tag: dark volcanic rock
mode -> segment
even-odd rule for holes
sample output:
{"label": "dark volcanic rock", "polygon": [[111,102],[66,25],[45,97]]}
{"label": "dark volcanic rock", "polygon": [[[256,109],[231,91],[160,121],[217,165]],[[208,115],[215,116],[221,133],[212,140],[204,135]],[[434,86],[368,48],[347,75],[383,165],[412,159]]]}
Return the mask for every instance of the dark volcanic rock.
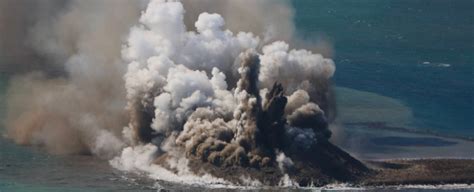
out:
{"label": "dark volcanic rock", "polygon": [[418,184],[428,184],[432,185],[441,184],[456,184],[454,183],[470,184],[474,184],[474,160],[460,159],[423,159],[419,160],[395,160],[380,162],[368,162],[375,169],[374,173],[362,180],[360,184],[365,185],[377,186],[384,185],[395,185]]}
{"label": "dark volcanic rock", "polygon": [[[345,182],[359,183],[365,178],[374,173],[362,163],[351,156],[336,146],[328,142],[317,144],[310,149],[311,153],[303,154],[293,154],[289,155],[294,163],[294,168],[287,173],[293,181],[297,182],[301,186],[308,186],[312,184],[315,186],[321,186],[329,184],[336,181]],[[199,159],[191,158],[190,165],[194,172],[198,173],[204,171],[217,177],[222,178],[237,184],[242,184],[242,177],[256,179],[265,185],[274,186],[278,185],[285,173],[281,171],[275,162],[269,166],[257,168],[253,167],[231,166],[224,167],[220,166],[216,166],[210,163],[204,163]]]}
{"label": "dark volcanic rock", "polygon": [[[184,130],[178,125],[177,132],[182,131],[176,140],[178,152],[183,153],[190,162],[189,166],[196,174],[209,173],[217,177],[225,179],[237,184],[246,184],[241,180],[244,178],[257,179],[265,185],[277,185],[285,175],[302,186],[327,184],[334,181],[340,181],[344,182],[357,181],[371,172],[365,165],[328,141],[331,136],[331,132],[328,128],[328,118],[326,112],[316,102],[308,101],[285,113],[288,102],[284,88],[280,83],[276,82],[266,95],[261,97],[258,82],[258,76],[260,64],[258,55],[250,51],[242,55],[240,73],[241,77],[237,84],[236,91],[243,95],[239,99],[239,106],[233,123],[219,119],[208,120],[206,115],[199,116],[199,118],[189,119],[184,124]],[[167,157],[166,153],[158,157],[156,163],[166,167]],[[138,135],[144,140],[148,140],[149,130],[146,126],[142,135]],[[155,145],[160,146],[161,139],[151,139]],[[147,124],[150,119],[144,118],[139,125]],[[319,93],[317,97],[325,97],[325,93]],[[228,136],[222,136],[221,132]],[[316,101],[323,101],[323,98]]]}

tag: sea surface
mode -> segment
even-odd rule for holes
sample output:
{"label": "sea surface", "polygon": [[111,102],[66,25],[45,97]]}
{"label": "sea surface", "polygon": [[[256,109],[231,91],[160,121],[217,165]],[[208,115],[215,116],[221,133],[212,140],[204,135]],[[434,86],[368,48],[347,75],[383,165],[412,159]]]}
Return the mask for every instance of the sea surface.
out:
{"label": "sea surface", "polygon": [[415,120],[411,124],[418,129],[424,129],[452,135],[474,136],[474,0],[468,0],[305,0],[293,0],[296,10],[295,19],[299,36],[308,40],[329,42],[333,47],[333,53],[337,66],[335,81],[337,85],[364,91],[372,92],[398,100],[411,109]]}
{"label": "sea surface", "polygon": [[[473,121],[474,117],[474,0],[293,0],[292,3],[296,9],[295,16],[296,30],[299,38],[334,58],[337,68],[334,80],[336,96],[338,104],[338,118],[331,127],[336,136],[332,141],[362,159],[420,158],[446,157],[461,158],[474,158],[474,143],[469,139],[474,137]],[[93,157],[49,155],[40,149],[16,145],[7,139],[0,137],[0,192],[19,191],[155,191],[161,188],[176,190],[188,190],[197,188],[147,180],[143,176],[125,174],[110,168],[107,162]],[[386,189],[365,189],[361,191],[474,191],[473,186],[397,186]],[[4,119],[6,102],[4,98],[9,74],[0,72],[0,119]],[[322,191],[351,191],[356,190],[345,185],[318,189]],[[213,191],[201,188],[200,191]],[[0,134],[4,128],[0,126]]]}

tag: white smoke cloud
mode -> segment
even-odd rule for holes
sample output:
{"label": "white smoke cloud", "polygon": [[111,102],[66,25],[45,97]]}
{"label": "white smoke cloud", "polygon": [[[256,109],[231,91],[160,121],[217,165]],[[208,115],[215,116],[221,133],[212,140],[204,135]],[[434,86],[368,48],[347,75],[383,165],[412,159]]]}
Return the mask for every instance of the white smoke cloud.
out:
{"label": "white smoke cloud", "polygon": [[247,31],[252,32],[258,36],[263,37],[264,42],[268,42],[278,40],[283,40],[287,41],[292,39],[294,30],[293,19],[293,10],[290,1],[272,0],[246,1],[224,0],[214,1],[216,0],[201,0],[197,1],[193,0],[182,0],[186,11],[184,23],[193,30],[192,26],[200,14],[204,12],[216,13],[224,17],[227,24],[225,25],[232,31]]}
{"label": "white smoke cloud", "polygon": [[[22,30],[27,31],[22,36],[15,40],[27,46],[22,48],[34,53],[37,57],[21,63],[31,63],[44,62],[46,67],[42,68],[31,67],[40,71],[32,74],[19,75],[11,79],[8,94],[8,112],[6,124],[8,136],[14,139],[18,143],[46,146],[47,150],[53,153],[69,154],[74,153],[90,153],[107,158],[119,153],[121,149],[120,133],[123,126],[128,120],[123,108],[126,101],[123,86],[122,76],[126,70],[120,59],[121,39],[125,37],[129,30],[131,25],[136,22],[140,13],[140,3],[123,0],[114,1],[106,0],[102,1],[80,0],[51,0],[40,3],[37,11],[36,2],[20,1],[10,4],[22,7],[29,7],[34,12],[38,12],[39,16],[18,13],[2,12],[1,15],[11,13],[6,17],[15,17],[24,18],[30,22],[21,25]],[[16,73],[16,69],[20,67],[14,62],[5,63]],[[55,76],[50,74],[52,70],[58,70]],[[116,17],[119,12],[121,17]]]}
{"label": "white smoke cloud", "polygon": [[278,164],[278,166],[283,173],[285,173],[294,166],[294,165],[293,161],[282,152],[278,152],[276,158],[276,160]]}
{"label": "white smoke cloud", "polygon": [[262,66],[259,78],[263,86],[268,88],[276,81],[280,82],[287,89],[287,93],[291,93],[299,89],[307,91],[310,91],[318,86],[315,83],[326,80],[333,76],[335,69],[335,65],[331,59],[323,58],[323,56],[306,50],[289,50],[289,44],[279,41],[263,47],[263,55],[260,57]]}
{"label": "white smoke cloud", "polygon": [[[234,33],[227,29],[223,17],[218,14],[205,12],[200,14],[194,24],[196,31],[190,30],[186,27],[184,19],[185,11],[181,3],[172,1],[153,0],[140,18],[140,25],[133,27],[122,52],[124,59],[129,62],[128,70],[125,76],[128,104],[132,119],[126,130],[132,129],[136,143],[147,142],[143,135],[143,131],[148,129],[146,137],[155,137],[151,142],[158,146],[150,150],[155,154],[166,154],[173,157],[162,163],[185,175],[190,173],[187,163],[182,163],[191,154],[211,163],[221,165],[246,164],[263,165],[269,161],[268,157],[250,153],[247,145],[254,146],[255,139],[252,135],[256,130],[255,118],[257,114],[251,110],[259,106],[262,98],[267,99],[264,103],[271,102],[265,96],[276,82],[281,82],[286,89],[289,100],[285,112],[294,124],[311,118],[324,118],[319,116],[324,114],[317,104],[311,102],[311,93],[320,91],[317,86],[326,82],[334,73],[334,63],[330,60],[306,50],[289,50],[289,45],[281,40],[268,45],[253,33],[243,32]],[[313,130],[294,127],[287,127],[288,139],[294,140],[296,146],[308,147],[318,140]],[[131,156],[136,156],[140,154],[122,154],[122,159],[114,161],[115,166],[130,170],[136,165],[143,171],[151,168],[141,168],[142,164],[154,164],[147,158],[145,163],[139,162],[142,158],[127,160]],[[275,158],[283,170],[288,169],[293,162],[282,153]],[[125,149],[123,153],[133,153],[133,147]],[[148,120],[143,119],[144,113],[152,117]],[[259,47],[263,47],[262,53],[258,53]],[[137,145],[139,151],[142,144]]]}
{"label": "white smoke cloud", "polygon": [[[313,118],[321,119],[325,108],[317,106],[324,103],[329,80],[336,70],[333,61],[306,50],[293,50],[284,40],[291,40],[293,29],[291,8],[284,1],[194,1],[188,0],[178,1],[156,0],[147,1],[105,0],[100,1],[86,0],[60,0],[52,3],[57,10],[32,22],[28,27],[28,34],[22,34],[20,38],[28,39],[28,51],[60,69],[59,77],[49,76],[46,69],[39,68],[40,72],[13,78],[8,97],[9,110],[7,119],[8,135],[18,143],[44,146],[53,153],[89,153],[109,159],[113,156],[119,155],[110,161],[113,167],[126,171],[136,171],[146,173],[153,178],[176,182],[226,184],[231,183],[204,173],[197,174],[189,166],[189,156],[194,155],[212,164],[262,166],[269,165],[275,153],[263,154],[262,145],[255,135],[258,128],[258,118],[272,119],[272,105],[283,106],[283,117],[287,117],[290,125],[281,126],[285,130],[282,134],[297,147],[306,147],[321,139],[317,134],[318,129],[314,127],[298,127],[298,122]],[[282,153],[275,158],[284,168],[293,163]],[[288,105],[271,103],[288,96]],[[279,92],[274,82],[281,83],[285,89],[284,93]],[[245,178],[241,182],[256,185],[260,184]],[[287,185],[291,180],[285,177],[282,184]],[[167,161],[160,161],[156,158],[167,156]],[[269,113],[264,117],[260,117],[263,110]],[[277,10],[271,13],[264,10]]]}

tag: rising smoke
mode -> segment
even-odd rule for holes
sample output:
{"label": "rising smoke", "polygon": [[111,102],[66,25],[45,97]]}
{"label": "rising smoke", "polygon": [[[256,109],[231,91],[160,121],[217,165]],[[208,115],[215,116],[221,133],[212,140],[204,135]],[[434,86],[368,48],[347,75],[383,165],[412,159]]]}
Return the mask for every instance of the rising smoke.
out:
{"label": "rising smoke", "polygon": [[[2,53],[12,57],[2,62],[9,74],[17,74],[12,79],[8,93],[8,111],[6,125],[9,136],[19,143],[45,146],[52,153],[96,153],[109,157],[120,149],[121,144],[120,137],[121,129],[127,121],[127,116],[123,109],[125,101],[125,92],[121,84],[123,75],[126,69],[122,64],[120,51],[121,40],[125,38],[130,26],[135,23],[140,14],[140,6],[135,2],[122,0],[118,1],[76,1],[52,0],[44,2],[32,1],[2,1],[2,9],[9,10],[0,14],[6,19],[5,27],[1,29],[12,36],[5,37],[6,41],[1,47]],[[16,55],[22,52],[29,55]]]}
{"label": "rising smoke", "polygon": [[[259,168],[272,166],[277,162],[289,164],[283,153],[296,153],[307,150],[320,141],[327,141],[331,135],[324,109],[320,105],[325,105],[328,89],[328,82],[335,70],[333,62],[307,50],[290,50],[289,45],[282,41],[276,41],[268,44],[253,33],[241,32],[235,33],[225,28],[225,20],[221,15],[204,12],[200,14],[194,26],[196,31],[188,30],[184,21],[184,5],[178,2],[152,1],[140,18],[140,24],[132,28],[129,38],[123,49],[124,60],[129,61],[128,70],[125,76],[128,102],[127,107],[131,117],[129,126],[125,128],[124,132],[134,145],[151,143],[157,147],[154,154],[157,159],[156,163],[165,166],[171,164],[170,159],[194,158],[221,167],[235,166]],[[114,159],[114,164],[118,167],[130,167],[130,157],[122,154],[121,158]],[[126,151],[133,151],[133,146]],[[282,170],[289,169],[282,165]]]}
{"label": "rising smoke", "polygon": [[[330,111],[329,81],[336,69],[332,60],[306,50],[294,50],[285,41],[293,40],[292,10],[287,2],[274,1],[190,0],[176,1],[154,0],[150,1],[102,0],[50,0],[46,5],[38,2],[6,0],[0,4],[2,25],[0,30],[9,36],[0,46],[0,53],[16,57],[6,57],[6,70],[17,75],[11,79],[8,100],[7,135],[19,143],[45,146],[52,153],[86,153],[108,158],[122,154],[111,161],[113,166],[126,171],[141,170],[159,177],[167,170],[176,175],[190,177],[191,181],[196,179],[188,168],[188,158],[195,158],[219,166],[265,167],[277,163],[285,173],[293,162],[284,154],[302,150],[321,140],[327,140],[331,135],[327,125]],[[21,52],[29,56],[17,56]],[[227,182],[214,178],[221,183]]]}

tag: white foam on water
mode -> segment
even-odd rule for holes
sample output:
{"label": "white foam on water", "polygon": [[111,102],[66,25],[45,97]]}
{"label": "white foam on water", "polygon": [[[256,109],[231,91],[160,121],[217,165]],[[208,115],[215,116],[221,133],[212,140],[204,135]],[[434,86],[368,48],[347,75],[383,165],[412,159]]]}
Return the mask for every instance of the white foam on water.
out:
{"label": "white foam on water", "polygon": [[[164,181],[188,185],[192,185],[207,186],[212,188],[219,187],[233,187],[232,183],[223,179],[214,177],[208,174],[197,175],[185,169],[179,169],[175,172],[169,170],[157,164],[153,163],[158,148],[150,143],[146,145],[139,145],[125,148],[122,152],[121,156],[116,157],[109,162],[113,167],[122,171],[129,172],[142,173],[151,178]],[[187,164],[187,159],[178,159],[175,163],[183,164]]]}

